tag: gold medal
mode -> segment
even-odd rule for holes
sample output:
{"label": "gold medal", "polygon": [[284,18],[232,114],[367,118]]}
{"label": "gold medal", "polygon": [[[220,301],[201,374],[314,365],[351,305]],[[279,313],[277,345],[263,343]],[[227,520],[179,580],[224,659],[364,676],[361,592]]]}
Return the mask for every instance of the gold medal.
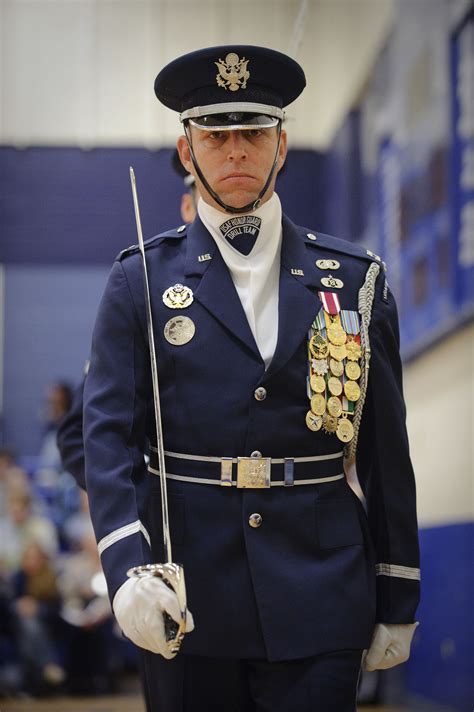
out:
{"label": "gold medal", "polygon": [[347,351],[346,344],[339,345],[333,344],[329,344],[329,351],[331,355],[335,360],[340,361],[347,357]]}
{"label": "gold medal", "polygon": [[346,333],[340,324],[336,322],[330,324],[327,328],[327,335],[330,342],[335,345],[342,345],[346,343],[347,337]]}
{"label": "gold medal", "polygon": [[341,361],[339,361],[333,358],[331,358],[329,364],[331,372],[334,376],[341,376],[343,373],[344,367]]}
{"label": "gold medal", "polygon": [[337,417],[334,417],[328,414],[327,413],[324,417],[323,422],[324,430],[329,433],[333,433],[336,432],[338,421]]}
{"label": "gold medal", "polygon": [[164,291],[162,298],[164,304],[171,309],[182,309],[191,305],[193,301],[193,293],[191,289],[181,284],[176,284]]}
{"label": "gold medal", "polygon": [[337,378],[333,376],[328,379],[328,388],[332,396],[339,396],[342,392],[342,385],[341,381]]}
{"label": "gold medal", "polygon": [[327,410],[330,415],[336,418],[340,416],[342,412],[342,405],[340,400],[337,396],[333,396],[328,399],[327,404]]}
{"label": "gold medal", "polygon": [[347,361],[345,368],[345,372],[348,378],[355,381],[359,378],[361,374],[361,370],[359,364],[355,361]]}
{"label": "gold medal", "polygon": [[311,363],[312,367],[316,374],[321,375],[325,375],[328,371],[328,365],[326,359],[313,359]]}
{"label": "gold medal", "polygon": [[354,402],[359,399],[361,394],[359,385],[353,380],[348,380],[344,385],[344,392],[348,400]]}
{"label": "gold medal", "polygon": [[306,415],[306,425],[311,431],[315,432],[321,429],[323,421],[322,417],[313,413],[312,411],[308,411]]}
{"label": "gold medal", "polygon": [[352,422],[346,417],[342,417],[338,422],[336,433],[338,439],[345,443],[349,442],[353,438],[354,434],[354,430]]}
{"label": "gold medal", "polygon": [[361,356],[362,351],[360,345],[354,340],[349,340],[346,344],[347,358],[352,361],[357,361]]}
{"label": "gold medal", "polygon": [[317,359],[323,359],[327,357],[329,352],[329,347],[328,343],[325,338],[321,336],[321,334],[317,333],[310,339],[309,344],[310,351],[313,357]]}
{"label": "gold medal", "polygon": [[317,393],[324,393],[326,389],[326,383],[324,377],[325,376],[312,374],[310,380],[310,384],[313,391]]}
{"label": "gold medal", "polygon": [[311,411],[315,414],[321,416],[325,413],[326,407],[326,400],[324,396],[320,394],[314,394],[311,399]]}
{"label": "gold medal", "polygon": [[164,335],[166,339],[170,344],[178,346],[186,344],[194,337],[195,331],[195,324],[191,319],[185,316],[180,316],[171,319],[167,322],[164,328]]}

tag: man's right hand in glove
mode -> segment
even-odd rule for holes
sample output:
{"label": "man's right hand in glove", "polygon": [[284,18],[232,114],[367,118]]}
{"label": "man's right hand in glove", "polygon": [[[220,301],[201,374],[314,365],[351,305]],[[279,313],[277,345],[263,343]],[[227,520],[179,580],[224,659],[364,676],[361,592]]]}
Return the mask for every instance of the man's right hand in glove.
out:
{"label": "man's right hand in glove", "polygon": [[[160,578],[151,576],[140,578],[129,578],[117,591],[113,600],[113,610],[120,627],[127,638],[137,645],[152,652],[160,654],[168,660],[176,656],[169,651],[166,641],[163,613],[168,613],[177,623],[180,619],[180,609],[176,594]],[[187,610],[186,633],[190,632],[195,628],[192,614]]]}

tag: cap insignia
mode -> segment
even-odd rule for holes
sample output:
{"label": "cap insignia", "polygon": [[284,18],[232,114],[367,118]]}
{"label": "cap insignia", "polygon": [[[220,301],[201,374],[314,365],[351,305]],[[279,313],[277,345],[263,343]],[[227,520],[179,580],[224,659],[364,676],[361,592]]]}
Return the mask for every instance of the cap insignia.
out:
{"label": "cap insignia", "polygon": [[228,53],[224,61],[220,58],[218,62],[214,62],[218,69],[218,73],[216,79],[218,86],[231,91],[236,91],[241,88],[245,90],[247,81],[250,77],[250,73],[247,68],[249,61],[244,58],[240,59],[236,53]]}

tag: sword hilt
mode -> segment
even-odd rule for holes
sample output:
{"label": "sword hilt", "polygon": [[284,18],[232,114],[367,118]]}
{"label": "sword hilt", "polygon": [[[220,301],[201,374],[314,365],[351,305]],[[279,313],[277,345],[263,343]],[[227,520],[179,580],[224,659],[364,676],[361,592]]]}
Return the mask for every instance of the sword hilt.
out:
{"label": "sword hilt", "polygon": [[176,594],[178,601],[180,613],[180,618],[179,622],[175,621],[165,610],[163,616],[165,632],[165,638],[168,649],[171,653],[175,654],[179,652],[186,630],[187,610],[186,593],[184,577],[184,571],[182,566],[174,563],[167,563],[163,564],[150,564],[133,567],[127,571],[127,576],[131,578],[135,578],[158,577]]}

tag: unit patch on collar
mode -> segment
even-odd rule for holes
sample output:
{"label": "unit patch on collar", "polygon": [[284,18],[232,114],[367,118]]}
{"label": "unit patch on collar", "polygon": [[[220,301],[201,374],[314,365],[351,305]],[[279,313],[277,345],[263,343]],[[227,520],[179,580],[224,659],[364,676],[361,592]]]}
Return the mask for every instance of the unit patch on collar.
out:
{"label": "unit patch on collar", "polygon": [[234,217],[227,220],[219,226],[219,230],[228,243],[237,250],[246,256],[250,254],[259,235],[262,221],[258,216],[247,215],[245,216]]}

